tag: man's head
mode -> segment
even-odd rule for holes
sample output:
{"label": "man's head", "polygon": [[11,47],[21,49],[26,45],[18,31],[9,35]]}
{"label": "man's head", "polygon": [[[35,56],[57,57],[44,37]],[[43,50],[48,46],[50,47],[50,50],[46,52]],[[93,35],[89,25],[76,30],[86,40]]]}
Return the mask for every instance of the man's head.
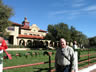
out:
{"label": "man's head", "polygon": [[60,44],[61,48],[66,48],[67,44],[66,46],[66,40],[63,38],[60,39]]}
{"label": "man's head", "polygon": [[2,43],[3,39],[4,41],[3,37],[0,37],[0,43]]}
{"label": "man's head", "polygon": [[77,43],[77,41],[74,41],[73,44],[76,45]]}

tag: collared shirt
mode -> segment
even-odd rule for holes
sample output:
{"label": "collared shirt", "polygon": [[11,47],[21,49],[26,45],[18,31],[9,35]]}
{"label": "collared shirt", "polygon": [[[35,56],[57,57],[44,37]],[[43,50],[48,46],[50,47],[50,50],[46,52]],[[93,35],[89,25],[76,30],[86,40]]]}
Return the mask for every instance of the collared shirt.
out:
{"label": "collared shirt", "polygon": [[74,50],[75,49],[78,49],[77,45],[73,45]]}
{"label": "collared shirt", "polygon": [[[56,56],[55,56],[55,66],[57,66],[57,65],[61,65],[61,66],[67,66],[67,65],[70,65],[70,61],[72,62],[72,69],[74,69],[75,64],[74,64],[74,50],[71,47],[68,46],[66,46],[66,48],[59,48],[57,49]],[[63,54],[65,54],[63,55]],[[67,56],[65,57],[65,56]],[[66,57],[68,57],[66,58]],[[67,59],[67,58],[69,58]],[[71,60],[69,61],[69,60]],[[64,55],[65,55],[65,56]]]}

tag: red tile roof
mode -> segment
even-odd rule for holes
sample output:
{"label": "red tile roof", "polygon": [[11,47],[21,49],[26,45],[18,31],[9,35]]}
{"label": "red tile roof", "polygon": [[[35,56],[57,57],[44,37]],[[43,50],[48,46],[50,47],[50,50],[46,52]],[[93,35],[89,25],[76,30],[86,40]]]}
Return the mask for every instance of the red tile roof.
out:
{"label": "red tile roof", "polygon": [[46,32],[48,31],[40,30],[38,31],[41,32]]}
{"label": "red tile roof", "polygon": [[[12,22],[12,24],[17,26],[21,26],[21,29],[25,29],[30,30],[29,28],[23,26],[22,28],[22,24],[17,24],[19,23]],[[39,32],[46,32],[48,31],[41,30],[40,28]]]}
{"label": "red tile roof", "polygon": [[11,23],[14,25],[21,26],[23,25],[13,22]]}
{"label": "red tile roof", "polygon": [[21,29],[23,29],[32,30],[28,28],[30,27],[23,27],[25,26],[21,27]]}
{"label": "red tile roof", "polygon": [[23,35],[19,34],[18,38],[32,38],[39,39],[43,39],[45,38],[41,36],[37,36],[29,35]]}
{"label": "red tile roof", "polygon": [[17,24],[19,23],[12,22],[12,24],[17,26],[21,26],[21,29],[24,29],[31,30],[27,27],[22,26],[22,24]]}

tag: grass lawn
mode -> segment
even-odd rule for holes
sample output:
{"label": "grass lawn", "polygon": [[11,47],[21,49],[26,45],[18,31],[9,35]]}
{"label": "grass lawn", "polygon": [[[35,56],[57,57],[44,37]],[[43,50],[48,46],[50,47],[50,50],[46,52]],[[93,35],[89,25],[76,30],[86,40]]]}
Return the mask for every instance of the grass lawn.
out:
{"label": "grass lawn", "polygon": [[[39,50],[33,50],[35,51],[31,50],[33,51],[18,51],[10,52],[12,51],[8,52],[14,55],[13,57],[12,55],[12,60],[6,59],[3,61],[4,68],[5,67],[18,65],[29,64],[43,62],[48,62],[49,58],[49,56],[45,55],[42,54],[47,50],[37,51]],[[31,72],[47,72],[49,68],[47,67],[49,67],[48,63],[46,64],[40,65],[27,67],[21,68],[17,68],[8,70],[4,70],[4,72],[14,72],[12,71],[17,72],[28,72],[26,71]],[[26,57],[25,54],[29,52],[35,53],[35,52],[40,54],[37,55],[30,56],[32,55],[30,55]],[[21,57],[17,56],[15,56],[16,53],[20,53],[23,55]],[[56,59],[54,58],[55,56],[55,54],[52,54],[51,59],[52,60]],[[54,63],[50,64],[53,66],[51,67],[54,67]],[[55,53],[55,51],[50,50],[50,51]]]}
{"label": "grass lawn", "polygon": [[[89,56],[90,59],[95,58],[96,58],[96,54],[94,54],[92,53],[96,53],[96,51],[92,50],[93,51],[89,51],[89,54],[92,54],[92,55],[93,56]],[[88,56],[83,56],[85,57],[80,57],[79,62],[89,59],[88,58]],[[87,55],[88,54],[88,51],[84,51],[80,51],[80,55]],[[79,68],[83,66],[88,65],[88,62],[83,63],[78,65],[79,67]],[[92,60],[92,61],[89,62],[91,63],[95,63],[96,61],[96,60]]]}
{"label": "grass lawn", "polygon": [[[3,63],[4,67],[11,66],[19,65],[28,64],[37,63],[42,62],[46,62],[50,59],[49,58],[47,55],[43,55],[43,52],[47,51],[45,50],[32,50],[28,51],[9,51],[9,54],[10,52],[13,56],[12,55],[12,60],[6,59],[4,59]],[[44,64],[42,65],[32,66],[28,67],[18,68],[6,70],[3,71],[5,72],[48,72],[48,69],[49,65],[48,64]],[[25,54],[29,52],[34,53],[38,53],[38,55],[34,55],[32,56],[30,55],[26,57]],[[54,53],[53,55],[52,53],[51,60],[53,60],[55,59],[55,52],[57,51],[55,51],[49,50]],[[83,55],[88,54],[88,52],[89,51],[80,51],[80,55]],[[78,60],[81,61],[88,59],[88,57],[83,57]],[[85,65],[88,65],[88,63],[82,63],[84,64],[79,64],[79,67],[81,67]],[[15,56],[16,53],[20,53],[21,55],[21,57],[17,56]],[[89,53],[96,53],[95,52],[95,51],[90,51]],[[50,64],[53,65],[50,67],[54,68],[54,63]],[[94,55],[92,56],[89,57],[92,58],[96,56]],[[90,62],[96,62],[94,60]]]}

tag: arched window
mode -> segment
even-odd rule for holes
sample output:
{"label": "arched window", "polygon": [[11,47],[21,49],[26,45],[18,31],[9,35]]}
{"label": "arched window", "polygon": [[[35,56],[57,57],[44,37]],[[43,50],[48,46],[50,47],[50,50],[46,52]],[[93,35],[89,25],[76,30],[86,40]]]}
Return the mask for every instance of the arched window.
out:
{"label": "arched window", "polygon": [[19,42],[19,45],[24,45],[25,47],[25,42],[22,38]]}

